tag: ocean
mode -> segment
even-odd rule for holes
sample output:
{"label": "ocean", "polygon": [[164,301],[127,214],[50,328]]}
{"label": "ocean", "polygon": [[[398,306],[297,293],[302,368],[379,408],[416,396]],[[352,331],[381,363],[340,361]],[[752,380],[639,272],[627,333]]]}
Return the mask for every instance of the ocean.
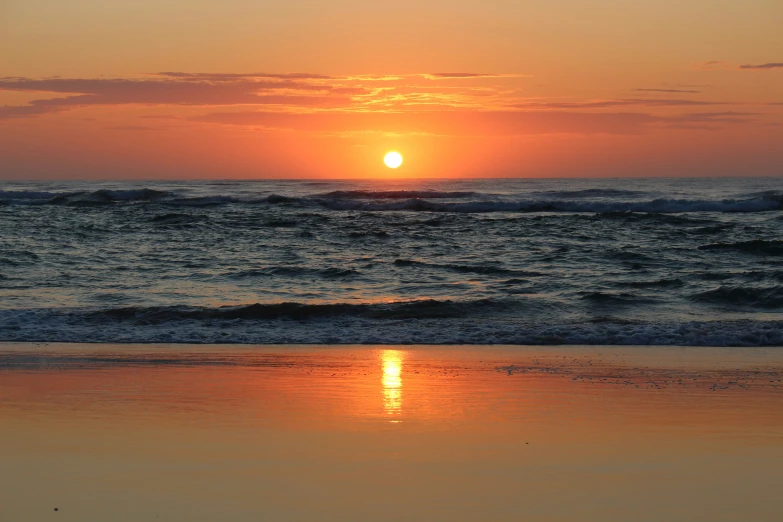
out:
{"label": "ocean", "polygon": [[783,344],[783,178],[702,179],[558,179],[290,181],[3,182],[0,186],[0,341],[164,343],[602,344],[750,346]]}

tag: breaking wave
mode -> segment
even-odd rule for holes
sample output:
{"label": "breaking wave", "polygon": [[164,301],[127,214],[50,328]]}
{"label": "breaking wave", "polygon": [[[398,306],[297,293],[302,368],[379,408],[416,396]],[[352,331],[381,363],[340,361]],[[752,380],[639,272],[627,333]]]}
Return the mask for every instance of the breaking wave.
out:
{"label": "breaking wave", "polygon": [[[467,303],[426,300],[406,303],[359,305],[339,304],[311,305],[292,303],[211,308],[177,307],[122,308],[98,311],[72,310],[0,310],[0,341],[163,343],[303,344],[310,343],[353,344],[494,344],[540,345],[571,344],[613,345],[746,346],[783,346],[783,321],[711,321],[641,323],[607,317],[580,324],[566,323],[541,325],[504,320],[497,312],[507,306],[501,301],[476,301]],[[475,315],[476,309],[492,313]]]}
{"label": "breaking wave", "polygon": [[[0,191],[0,204],[41,204],[71,206],[93,206],[127,204],[148,204],[201,207],[243,204],[295,205],[345,211],[390,211],[470,213],[514,212],[519,213],[552,212],[577,213],[600,213],[604,218],[627,217],[631,214],[665,214],[710,212],[731,213],[783,210],[783,193],[767,193],[747,199],[702,200],[698,199],[659,199],[636,201],[622,200],[624,196],[637,195],[632,191],[592,190],[551,193],[568,199],[545,199],[502,200],[494,194],[465,191],[368,191],[364,190],[336,191],[318,195],[294,197],[276,194],[258,198],[243,198],[223,195],[187,197],[172,192],[144,188],[124,190],[105,190],[72,192]],[[442,200],[468,200],[470,201],[442,201]],[[614,200],[606,196],[617,196]]]}

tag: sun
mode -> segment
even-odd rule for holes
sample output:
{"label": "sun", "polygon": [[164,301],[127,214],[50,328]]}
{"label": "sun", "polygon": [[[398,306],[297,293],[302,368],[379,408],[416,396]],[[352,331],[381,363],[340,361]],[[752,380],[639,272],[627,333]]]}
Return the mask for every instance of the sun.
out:
{"label": "sun", "polygon": [[390,168],[395,169],[401,166],[403,162],[403,158],[401,154],[397,152],[392,151],[387,153],[384,158],[384,162],[386,166]]}

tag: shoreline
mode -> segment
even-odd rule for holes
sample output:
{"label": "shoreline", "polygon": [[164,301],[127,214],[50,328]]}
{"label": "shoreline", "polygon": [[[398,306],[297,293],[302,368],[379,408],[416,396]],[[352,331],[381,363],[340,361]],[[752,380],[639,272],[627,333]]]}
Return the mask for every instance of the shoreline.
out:
{"label": "shoreline", "polygon": [[0,371],[63,369],[108,369],[126,366],[183,368],[194,367],[277,368],[282,365],[294,369],[298,367],[317,368],[327,371],[334,366],[342,367],[340,360],[363,360],[366,367],[378,353],[396,353],[405,355],[407,372],[419,371],[419,360],[428,369],[435,367],[459,367],[462,372],[497,372],[513,375],[543,375],[568,377],[575,381],[598,382],[608,384],[701,387],[710,382],[715,390],[750,386],[760,389],[783,390],[783,350],[773,347],[634,346],[558,345],[343,345],[318,344],[260,345],[162,343],[158,344],[138,343],[118,344],[98,343],[0,343]]}

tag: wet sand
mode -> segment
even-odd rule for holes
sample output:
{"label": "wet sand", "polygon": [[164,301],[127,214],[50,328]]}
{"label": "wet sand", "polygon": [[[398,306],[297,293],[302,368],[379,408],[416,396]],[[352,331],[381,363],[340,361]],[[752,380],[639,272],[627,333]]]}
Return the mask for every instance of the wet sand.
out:
{"label": "wet sand", "polygon": [[59,520],[68,521],[420,520],[424,521],[497,520],[778,521],[783,510],[783,348],[545,347],[235,346],[26,344],[0,344],[0,522]]}

